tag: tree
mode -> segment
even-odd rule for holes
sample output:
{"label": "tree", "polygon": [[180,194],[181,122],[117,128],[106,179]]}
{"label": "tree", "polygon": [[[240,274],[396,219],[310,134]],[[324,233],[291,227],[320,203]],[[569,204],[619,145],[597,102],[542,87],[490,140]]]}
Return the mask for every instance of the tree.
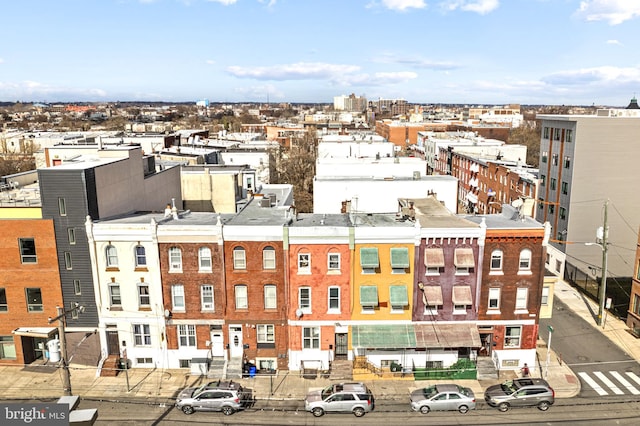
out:
{"label": "tree", "polygon": [[507,142],[510,144],[518,144],[527,146],[527,153],[526,164],[534,167],[538,167],[539,163],[540,140],[541,134],[538,122],[535,120],[526,120],[518,127],[512,128]]}

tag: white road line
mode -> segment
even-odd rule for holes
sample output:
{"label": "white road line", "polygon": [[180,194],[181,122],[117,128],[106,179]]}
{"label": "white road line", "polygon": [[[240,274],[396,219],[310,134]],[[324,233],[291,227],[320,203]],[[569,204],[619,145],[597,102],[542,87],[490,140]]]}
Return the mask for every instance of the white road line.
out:
{"label": "white road line", "polygon": [[586,372],[579,372],[578,375],[594,390],[601,396],[608,395],[608,392],[606,391],[595,382]]}
{"label": "white road line", "polygon": [[626,372],[626,375],[634,381],[639,385],[640,385],[640,377],[638,377],[635,373],[631,372]]}
{"label": "white road line", "polygon": [[620,374],[619,372],[615,371],[611,371],[610,374],[624,386],[628,391],[634,395],[639,395],[640,391],[637,389]]}
{"label": "white road line", "polygon": [[618,395],[622,395],[625,393],[615,385],[610,379],[606,377],[604,373],[597,371],[593,373],[596,377],[597,377],[608,387],[616,394]]}

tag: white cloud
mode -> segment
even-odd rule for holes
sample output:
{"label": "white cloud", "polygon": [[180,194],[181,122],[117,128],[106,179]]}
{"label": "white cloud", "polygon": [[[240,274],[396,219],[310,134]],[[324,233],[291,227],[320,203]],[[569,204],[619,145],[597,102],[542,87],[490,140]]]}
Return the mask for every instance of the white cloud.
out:
{"label": "white cloud", "polygon": [[347,74],[359,71],[360,67],[352,65],[346,65],[322,63],[310,63],[300,62],[300,63],[277,65],[266,67],[249,67],[231,66],[227,68],[227,71],[236,77],[243,78],[252,78],[260,80],[277,80],[281,81],[288,80],[321,79],[332,79],[342,74]]}
{"label": "white cloud", "polygon": [[447,0],[440,3],[440,6],[446,10],[453,11],[458,9],[464,11],[470,12],[474,12],[479,14],[484,15],[491,12],[499,7],[499,0]]}
{"label": "white cloud", "polygon": [[209,60],[211,59],[205,61],[205,63],[209,65],[212,65],[216,63],[214,60]]}
{"label": "white cloud", "polygon": [[424,69],[439,70],[443,71],[461,68],[459,64],[443,61],[433,61],[418,57],[402,57],[387,53],[382,53],[371,61],[373,62],[384,63],[395,63]]}
{"label": "white cloud", "polygon": [[229,5],[235,4],[238,1],[236,0],[208,0],[206,1],[212,2],[219,3],[226,6]]}
{"label": "white cloud", "polygon": [[0,82],[0,98],[5,99],[30,100],[34,100],[38,99],[43,100],[47,99],[66,100],[75,100],[79,101],[101,99],[107,97],[108,93],[102,89],[84,89],[80,88],[51,86],[46,84],[35,81],[26,80],[21,82],[13,83],[6,83]]}
{"label": "white cloud", "polygon": [[619,84],[623,84],[631,82],[640,83],[640,68],[625,67],[603,66],[601,67],[586,68],[582,69],[562,71],[554,73],[542,78],[542,81],[551,84],[555,84],[573,86],[577,86],[585,84],[608,84],[612,83]]}
{"label": "white cloud", "polygon": [[640,16],[640,2],[632,0],[586,0],[580,2],[579,8],[576,12],[577,16],[588,21],[606,21],[611,25],[616,25]]}
{"label": "white cloud", "polygon": [[619,40],[611,39],[606,41],[607,44],[618,45],[622,46],[622,44]]}
{"label": "white cloud", "polygon": [[377,72],[379,73],[370,74],[362,73],[364,74],[343,75],[333,79],[333,84],[348,86],[383,86],[406,82],[417,78],[419,76],[414,72]]}
{"label": "white cloud", "polygon": [[426,7],[426,4],[424,0],[382,0],[381,2],[384,7],[391,10],[405,11],[405,10],[413,8],[416,9],[421,9]]}
{"label": "white cloud", "polygon": [[254,100],[279,99],[285,99],[285,94],[280,90],[276,88],[276,86],[267,84],[269,85],[252,86],[246,87],[245,86],[238,88],[234,89],[234,92],[242,96],[246,99],[250,100]]}
{"label": "white cloud", "polygon": [[0,63],[1,65],[4,61],[3,58],[0,58]]}

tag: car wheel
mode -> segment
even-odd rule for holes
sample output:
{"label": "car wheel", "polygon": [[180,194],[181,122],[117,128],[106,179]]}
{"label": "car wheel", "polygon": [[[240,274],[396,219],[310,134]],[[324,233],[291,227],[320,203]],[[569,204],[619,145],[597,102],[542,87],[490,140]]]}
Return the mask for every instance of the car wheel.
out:
{"label": "car wheel", "polygon": [[550,407],[550,403],[547,401],[543,401],[538,404],[538,409],[542,411],[547,411]]}
{"label": "car wheel", "polygon": [[186,405],[181,408],[181,410],[186,414],[190,414],[194,413],[194,411],[193,407],[189,405]]}
{"label": "car wheel", "polygon": [[353,414],[357,417],[361,417],[365,415],[365,411],[364,409],[360,407],[356,407],[353,411]]}
{"label": "car wheel", "polygon": [[504,412],[508,411],[510,409],[510,405],[508,403],[504,402],[503,402],[498,405],[498,407],[499,411]]}
{"label": "car wheel", "polygon": [[464,405],[462,405],[458,407],[458,411],[463,414],[466,414],[469,410],[468,406]]}
{"label": "car wheel", "polygon": [[232,415],[235,411],[233,407],[227,406],[223,406],[222,408],[222,412],[223,414],[229,416],[227,415]]}
{"label": "car wheel", "polygon": [[322,408],[317,407],[313,409],[312,410],[312,414],[316,417],[320,417],[324,415],[324,412]]}
{"label": "car wheel", "polygon": [[420,407],[420,412],[423,414],[428,414],[430,410],[430,408],[428,406],[424,405]]}

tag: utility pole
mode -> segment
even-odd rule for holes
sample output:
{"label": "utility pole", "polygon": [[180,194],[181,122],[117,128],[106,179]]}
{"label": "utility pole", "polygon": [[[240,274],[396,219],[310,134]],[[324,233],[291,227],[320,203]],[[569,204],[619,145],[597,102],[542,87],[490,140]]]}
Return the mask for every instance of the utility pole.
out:
{"label": "utility pole", "polygon": [[608,200],[606,200],[604,206],[604,216],[601,240],[602,258],[602,276],[599,297],[598,325],[604,327],[604,317],[606,297],[607,271],[607,262],[608,258],[607,253],[608,247],[608,227],[607,223],[608,205]]}
{"label": "utility pole", "polygon": [[57,306],[57,316],[54,318],[49,318],[48,323],[50,324],[58,320],[58,333],[60,341],[61,360],[62,370],[62,379],[63,391],[65,396],[72,396],[70,373],[68,365],[68,360],[66,346],[65,327],[66,329],[66,315],[70,313],[76,312],[80,313],[84,312],[84,307],[76,303],[74,308],[66,312],[64,308]]}

